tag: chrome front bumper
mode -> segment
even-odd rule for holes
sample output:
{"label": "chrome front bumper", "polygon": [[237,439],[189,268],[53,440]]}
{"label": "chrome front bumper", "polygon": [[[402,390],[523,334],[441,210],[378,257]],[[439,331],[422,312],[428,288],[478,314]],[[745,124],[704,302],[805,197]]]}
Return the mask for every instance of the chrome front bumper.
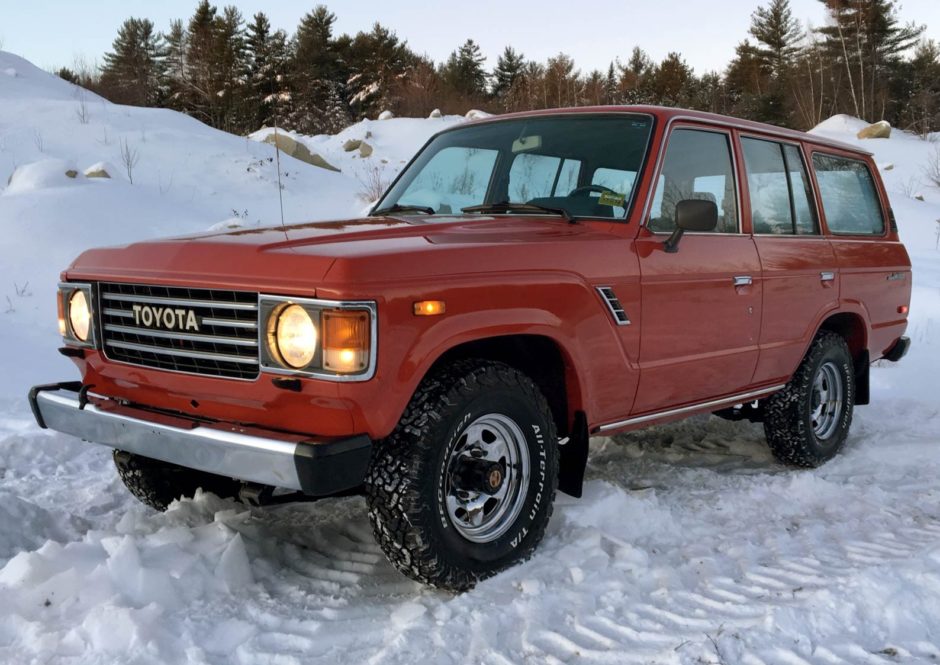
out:
{"label": "chrome front bumper", "polygon": [[324,496],[355,488],[361,484],[366,472],[371,452],[371,441],[365,434],[349,438],[324,440],[219,422],[209,422],[126,405],[87,392],[74,382],[35,387],[30,392],[30,403],[39,425],[112,448],[214,474],[269,486],[301,491],[311,495]]}

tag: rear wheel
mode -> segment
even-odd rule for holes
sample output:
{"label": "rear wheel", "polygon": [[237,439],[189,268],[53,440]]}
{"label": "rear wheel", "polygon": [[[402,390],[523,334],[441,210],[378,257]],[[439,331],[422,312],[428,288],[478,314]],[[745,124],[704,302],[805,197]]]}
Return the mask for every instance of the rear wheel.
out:
{"label": "rear wheel", "polygon": [[215,494],[222,498],[236,498],[241,485],[240,481],[199,471],[122,451],[115,450],[113,454],[114,462],[123,483],[134,496],[143,503],[163,513],[173,501],[183,497],[192,498],[198,489]]}
{"label": "rear wheel", "polygon": [[818,333],[800,366],[785,388],[767,399],[763,409],[765,434],[772,451],[779,461],[801,467],[816,467],[832,458],[844,445],[852,419],[855,396],[855,376],[852,358],[844,338],[834,332],[825,331]]}
{"label": "rear wheel", "polygon": [[376,444],[365,486],[373,532],[391,563],[413,580],[459,592],[505,568],[529,557],[543,536],[551,511],[557,484],[558,459],[555,425],[547,402],[532,380],[505,364],[483,361],[457,361],[423,381],[392,436]]}

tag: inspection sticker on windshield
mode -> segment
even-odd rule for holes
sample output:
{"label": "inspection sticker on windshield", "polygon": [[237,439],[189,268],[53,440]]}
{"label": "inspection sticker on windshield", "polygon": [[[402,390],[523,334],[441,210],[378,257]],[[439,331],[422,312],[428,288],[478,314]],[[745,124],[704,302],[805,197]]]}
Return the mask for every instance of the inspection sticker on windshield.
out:
{"label": "inspection sticker on windshield", "polygon": [[625,195],[615,192],[602,192],[597,202],[598,204],[616,207],[623,207],[625,202]]}

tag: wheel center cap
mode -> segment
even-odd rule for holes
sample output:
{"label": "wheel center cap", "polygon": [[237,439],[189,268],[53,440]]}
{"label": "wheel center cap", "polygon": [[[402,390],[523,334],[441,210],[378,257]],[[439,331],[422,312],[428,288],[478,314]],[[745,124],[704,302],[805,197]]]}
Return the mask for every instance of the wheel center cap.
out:
{"label": "wheel center cap", "polygon": [[497,491],[500,487],[503,480],[503,476],[501,468],[497,467],[493,467],[488,474],[488,481],[491,491]]}

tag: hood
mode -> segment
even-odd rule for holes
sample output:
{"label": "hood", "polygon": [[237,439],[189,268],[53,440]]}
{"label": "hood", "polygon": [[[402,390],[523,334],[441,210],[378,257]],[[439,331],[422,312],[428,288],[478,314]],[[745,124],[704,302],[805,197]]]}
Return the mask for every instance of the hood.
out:
{"label": "hood", "polygon": [[[380,217],[239,230],[141,242],[124,246],[89,250],[82,254],[65,273],[68,279],[131,281],[255,290],[272,289],[311,293],[314,286],[391,281],[486,271],[523,270],[533,261],[532,245],[571,249],[571,240],[599,240],[611,237],[596,225],[571,224],[560,218],[545,216],[467,216],[416,218]],[[543,255],[532,267],[544,269],[547,261]]]}

